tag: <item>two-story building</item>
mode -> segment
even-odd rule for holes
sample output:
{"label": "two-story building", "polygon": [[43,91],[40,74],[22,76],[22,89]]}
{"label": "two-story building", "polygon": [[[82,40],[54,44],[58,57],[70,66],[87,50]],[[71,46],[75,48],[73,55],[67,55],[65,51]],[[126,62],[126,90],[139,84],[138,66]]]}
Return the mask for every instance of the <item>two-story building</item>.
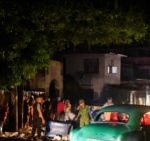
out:
{"label": "two-story building", "polygon": [[[109,84],[116,84],[116,85],[121,83],[121,58],[123,57],[127,57],[124,55],[111,53],[105,54],[97,54],[93,53],[87,54],[88,53],[84,54],[69,54],[64,56],[64,75],[68,77],[68,76],[72,77],[75,82],[76,80],[76,82],[83,91],[81,91],[79,90],[80,95],[79,97],[87,98],[89,100],[99,97],[104,87],[104,85]],[[69,94],[65,94],[69,97],[70,97]],[[72,91],[68,92],[71,93],[71,92]]]}

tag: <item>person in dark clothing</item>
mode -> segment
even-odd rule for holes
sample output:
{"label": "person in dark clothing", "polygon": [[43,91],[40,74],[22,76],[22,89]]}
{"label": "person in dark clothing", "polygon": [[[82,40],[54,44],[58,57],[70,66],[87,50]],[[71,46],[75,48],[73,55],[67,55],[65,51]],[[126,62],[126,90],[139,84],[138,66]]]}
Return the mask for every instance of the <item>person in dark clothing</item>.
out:
{"label": "person in dark clothing", "polygon": [[51,119],[52,120],[56,120],[57,110],[57,99],[54,98],[52,101],[51,106],[51,117],[50,115]]}
{"label": "person in dark clothing", "polygon": [[35,100],[33,96],[31,96],[28,102],[28,111],[27,122],[27,126],[32,126],[33,119],[33,115],[32,110],[33,112],[33,106],[35,102]]}
{"label": "person in dark clothing", "polygon": [[8,109],[9,111],[8,104],[7,102],[4,102],[4,104],[0,105],[0,136],[4,135],[3,134],[3,127],[8,115]]}
{"label": "person in dark clothing", "polygon": [[42,97],[41,98],[40,96],[36,98],[36,101],[33,106],[33,112],[32,110],[33,120],[32,135],[33,138],[37,129],[37,135],[40,140],[41,136],[41,130],[42,124],[45,124],[45,120],[42,112],[42,105],[44,101]]}
{"label": "person in dark clothing", "polygon": [[44,117],[46,121],[50,120],[51,107],[51,103],[50,98],[47,98],[43,104],[43,109]]}
{"label": "person in dark clothing", "polygon": [[25,126],[27,122],[28,112],[28,103],[27,96],[24,96],[24,100],[23,109],[23,125]]}

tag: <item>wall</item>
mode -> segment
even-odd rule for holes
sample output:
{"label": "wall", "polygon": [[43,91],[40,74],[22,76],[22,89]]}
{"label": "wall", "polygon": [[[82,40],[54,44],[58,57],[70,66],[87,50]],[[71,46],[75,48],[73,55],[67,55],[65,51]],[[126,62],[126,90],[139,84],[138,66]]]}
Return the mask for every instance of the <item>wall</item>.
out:
{"label": "wall", "polygon": [[[102,88],[104,84],[103,81],[104,83],[104,55],[96,54],[70,54],[65,56],[65,74],[73,76],[78,82],[82,88],[88,89],[92,89],[94,90],[94,94],[95,96],[99,95]],[[85,67],[84,64],[85,59],[98,59],[99,64],[98,67],[98,72],[96,73],[87,73],[84,71],[86,71],[84,67]],[[90,65],[90,62],[89,63]]]}
{"label": "wall", "polygon": [[44,89],[48,97],[49,92],[49,88],[51,81],[55,80],[56,82],[56,87],[59,91],[59,95],[62,96],[63,94],[63,79],[62,72],[63,66],[61,62],[60,61],[56,61],[52,60],[54,61],[49,62],[49,66],[47,70],[48,71],[46,71],[43,73],[38,73],[34,79],[30,80],[30,85],[31,89]]}
{"label": "wall", "polygon": [[[99,96],[104,85],[105,84],[119,84],[120,82],[120,74],[121,68],[120,70],[121,64],[121,56],[114,54],[93,54],[89,53],[91,54],[70,54],[65,56],[65,74],[73,76],[78,82],[79,83],[81,87],[89,89],[88,88],[95,90],[94,91],[94,97],[98,97]],[[85,69],[85,59],[89,59],[89,64],[92,68],[92,64],[90,64],[90,59],[98,59],[98,72],[96,73],[87,73]],[[109,63],[113,63],[110,65],[113,65],[117,67],[117,73],[115,74],[108,74],[107,69],[107,67],[111,64]]]}
{"label": "wall", "polygon": [[[120,82],[121,76],[121,56],[111,53],[109,54],[105,54],[105,74],[104,79],[105,77],[105,83],[110,84],[120,84],[121,80]],[[114,66],[114,73],[113,70],[109,71],[111,70],[108,71],[108,67],[112,67],[110,68],[113,69]]]}

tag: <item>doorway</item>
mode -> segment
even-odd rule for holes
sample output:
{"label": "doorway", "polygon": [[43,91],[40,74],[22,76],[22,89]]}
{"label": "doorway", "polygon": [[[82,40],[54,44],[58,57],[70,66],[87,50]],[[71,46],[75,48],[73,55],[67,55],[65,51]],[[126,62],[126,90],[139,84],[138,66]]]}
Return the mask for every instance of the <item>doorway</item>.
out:
{"label": "doorway", "polygon": [[55,80],[52,80],[49,87],[49,97],[52,99],[56,99],[59,95],[59,89],[57,88],[58,84],[59,83]]}

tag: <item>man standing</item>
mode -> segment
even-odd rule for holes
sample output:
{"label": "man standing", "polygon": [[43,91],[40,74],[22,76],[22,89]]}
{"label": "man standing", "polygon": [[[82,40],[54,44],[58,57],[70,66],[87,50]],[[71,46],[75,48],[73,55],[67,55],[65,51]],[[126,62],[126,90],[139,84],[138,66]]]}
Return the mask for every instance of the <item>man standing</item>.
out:
{"label": "man standing", "polygon": [[44,117],[46,121],[46,122],[50,120],[51,106],[51,102],[50,98],[47,98],[43,104],[43,109]]}
{"label": "man standing", "polygon": [[33,112],[32,110],[33,120],[32,135],[33,138],[37,129],[37,135],[39,140],[41,137],[41,130],[42,124],[45,124],[45,120],[42,112],[42,105],[44,102],[43,97],[42,96],[38,96],[36,99],[36,101],[33,106]]}

